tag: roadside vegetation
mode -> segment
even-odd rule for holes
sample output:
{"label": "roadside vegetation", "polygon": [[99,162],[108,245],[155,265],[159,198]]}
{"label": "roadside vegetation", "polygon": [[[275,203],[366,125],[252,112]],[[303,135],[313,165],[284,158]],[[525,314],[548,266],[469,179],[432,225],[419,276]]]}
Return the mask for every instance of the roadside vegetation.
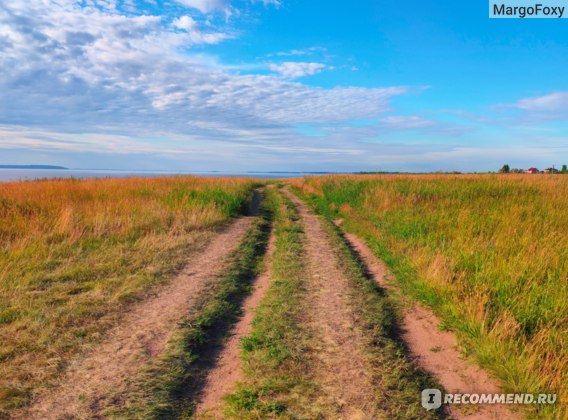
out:
{"label": "roadside vegetation", "polygon": [[[256,309],[251,333],[242,340],[243,378],[222,404],[228,418],[332,418],[353,408],[387,418],[434,418],[444,413],[423,411],[418,395],[423,388],[436,387],[436,382],[411,364],[398,330],[401,306],[416,298],[431,307],[442,321],[442,328],[455,330],[462,350],[499,378],[506,392],[558,393],[561,403],[551,406],[531,406],[526,411],[535,418],[563,418],[566,414],[568,367],[568,178],[562,176],[500,175],[373,175],[309,177],[263,188],[260,217],[242,219],[242,236],[232,236],[221,267],[204,258],[204,271],[210,276],[191,305],[186,306],[159,354],[142,362],[88,409],[109,418],[192,418],[210,368],[216,363],[231,327],[238,319],[254,277],[260,273],[270,234],[274,235],[269,288]],[[215,238],[224,245],[227,241],[216,234],[233,218],[245,214],[259,182],[248,179],[173,177],[89,180],[60,180],[0,183],[0,418],[24,411],[33,394],[54,382],[76,356],[92,351],[132,305],[150,297],[176,273]],[[387,296],[368,273],[364,264],[341,232],[357,234],[389,267],[400,290]],[[316,217],[290,190],[325,218]],[[340,228],[331,222],[341,218]]]}
{"label": "roadside vegetation", "polygon": [[255,184],[252,180],[185,177],[89,180],[59,180],[0,183],[0,412],[25,405],[38,385],[47,383],[59,374],[74,354],[93,345],[116,320],[116,316],[130,304],[151,292],[152,287],[164,281],[185,262],[191,253],[202,249],[218,228],[235,216],[245,212]]}
{"label": "roadside vegetation", "polygon": [[[428,304],[441,316],[446,327],[456,331],[465,352],[475,357],[481,365],[490,369],[502,382],[507,391],[528,392],[557,392],[561,401],[566,401],[568,377],[568,244],[568,181],[561,177],[532,177],[528,175],[468,175],[462,176],[440,175],[391,175],[387,176],[337,176],[315,177],[292,181],[297,190],[330,219],[343,218],[342,228],[359,235],[387,263],[404,292]],[[567,407],[561,403],[554,406],[534,407],[536,417],[561,417]]]}

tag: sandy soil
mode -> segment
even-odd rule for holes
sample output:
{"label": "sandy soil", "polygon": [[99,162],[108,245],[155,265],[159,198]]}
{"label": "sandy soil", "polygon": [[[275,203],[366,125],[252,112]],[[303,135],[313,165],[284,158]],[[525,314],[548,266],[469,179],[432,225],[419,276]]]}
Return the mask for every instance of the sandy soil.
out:
{"label": "sandy soil", "polygon": [[[402,338],[407,345],[414,363],[435,377],[447,392],[458,393],[500,393],[498,382],[482,369],[463,358],[458,351],[456,337],[452,332],[439,330],[440,321],[430,310],[418,304],[404,310],[404,317],[402,327]],[[363,241],[354,235],[345,233],[347,239],[366,265],[370,274],[386,290],[397,287],[389,280],[388,270],[382,261],[377,258]],[[472,420],[507,419],[521,418],[504,406],[496,405],[468,406],[467,412],[461,412],[454,406],[450,406],[450,414],[452,418]]]}
{"label": "sandy soil", "polygon": [[[197,303],[201,293],[221,275],[227,263],[227,258],[237,247],[251,227],[254,219],[246,216],[237,220],[225,230],[216,236],[203,252],[194,256],[180,273],[154,295],[146,300],[135,304],[124,316],[118,325],[108,333],[107,338],[89,354],[73,362],[61,380],[59,385],[37,396],[29,409],[22,417],[27,419],[86,418],[94,418],[109,402],[106,398],[109,392],[118,389],[125,380],[139,371],[142,364],[161,355],[178,322]],[[257,211],[259,198],[257,193],[251,207],[252,212]]]}
{"label": "sandy soil", "polygon": [[203,389],[198,397],[198,403],[196,409],[196,418],[222,418],[222,398],[231,392],[234,388],[236,383],[242,379],[242,362],[240,356],[241,351],[240,342],[241,338],[251,333],[255,311],[268,289],[271,276],[271,257],[275,247],[275,237],[272,233],[269,242],[265,259],[266,267],[262,274],[253,282],[254,290],[244,301],[242,307],[243,315],[231,330],[230,335],[218,357],[213,368],[208,372]]}
{"label": "sandy soil", "polygon": [[349,288],[348,281],[343,274],[336,257],[332,244],[322,225],[322,220],[316,216],[296,197],[289,194],[290,199],[297,205],[305,226],[308,273],[306,282],[308,305],[311,309],[307,321],[309,326],[315,333],[314,342],[319,344],[313,349],[315,364],[311,367],[317,380],[322,386],[326,400],[320,403],[334,407],[338,418],[357,419],[376,419],[375,399],[370,375],[371,369],[362,351],[363,341],[361,334],[355,327],[356,321],[349,302]]}

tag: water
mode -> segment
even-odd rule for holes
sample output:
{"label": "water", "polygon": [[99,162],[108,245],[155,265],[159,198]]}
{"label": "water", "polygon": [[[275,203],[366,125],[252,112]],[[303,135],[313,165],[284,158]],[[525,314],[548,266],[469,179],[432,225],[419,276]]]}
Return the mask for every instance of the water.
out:
{"label": "water", "polygon": [[0,181],[12,181],[42,179],[67,178],[102,178],[151,177],[169,176],[180,175],[189,175],[219,177],[250,177],[266,179],[277,178],[288,178],[301,177],[308,174],[300,173],[286,173],[252,172],[235,173],[223,172],[193,172],[187,173],[173,172],[131,171],[103,170],[57,170],[35,169],[0,169]]}

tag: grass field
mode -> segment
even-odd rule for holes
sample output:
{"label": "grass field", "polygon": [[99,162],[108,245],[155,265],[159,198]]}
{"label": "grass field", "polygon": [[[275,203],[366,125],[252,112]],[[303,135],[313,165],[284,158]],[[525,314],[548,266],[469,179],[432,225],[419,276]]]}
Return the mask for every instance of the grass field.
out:
{"label": "grass field", "polygon": [[48,382],[59,373],[73,354],[95,343],[114,321],[113,317],[126,308],[128,304],[146,295],[152,287],[163,281],[186,260],[189,254],[202,248],[218,227],[233,217],[244,212],[255,182],[245,179],[226,179],[184,177],[89,180],[64,180],[0,183],[0,410],[25,405],[37,384]]}
{"label": "grass field", "polygon": [[[562,418],[566,413],[568,362],[568,177],[557,175],[362,175],[310,177],[288,181],[293,187],[245,179],[182,177],[44,181],[0,183],[0,416],[26,411],[31,397],[44,386],[54,384],[74,358],[92,354],[124,316],[141,305],[144,320],[149,318],[146,304],[161,290],[172,289],[174,273],[189,261],[196,262],[217,238],[228,255],[222,264],[203,257],[203,271],[212,278],[199,289],[198,301],[184,312],[167,299],[167,307],[180,314],[178,322],[167,322],[173,333],[163,351],[139,366],[137,361],[124,384],[104,392],[109,405],[92,408],[93,414],[116,418],[192,417],[215,353],[224,347],[228,332],[240,314],[242,302],[260,269],[270,235],[275,243],[270,259],[270,285],[255,311],[250,334],[242,339],[242,379],[223,401],[226,415],[233,418],[334,418],[344,411],[334,398],[343,395],[329,383],[339,383],[369,397],[374,411],[385,418],[435,418],[440,412],[424,412],[419,399],[420,389],[436,386],[438,378],[425,376],[410,360],[398,329],[403,306],[415,299],[426,303],[443,321],[442,327],[456,332],[462,350],[498,377],[507,392],[560,393],[561,405],[529,407],[528,414],[534,418]],[[399,288],[396,293],[385,292],[368,273],[364,261],[350,247],[343,230],[359,236],[388,265]],[[246,212],[256,186],[274,184],[264,189],[260,216],[228,222]],[[368,382],[351,374],[344,380],[350,366],[357,366]],[[223,235],[242,221],[242,235]],[[328,219],[317,217],[291,190]],[[339,227],[329,222],[341,218]]]}
{"label": "grass field", "polygon": [[[565,402],[568,380],[568,177],[561,176],[493,175],[472,175],[458,176],[442,175],[337,176],[315,177],[293,181],[294,186],[329,218],[344,218],[342,227],[361,236],[390,267],[403,291],[430,305],[442,318],[447,327],[456,331],[465,350],[499,377],[507,389],[519,392],[558,392]],[[543,409],[549,414],[561,415],[559,405]]]}

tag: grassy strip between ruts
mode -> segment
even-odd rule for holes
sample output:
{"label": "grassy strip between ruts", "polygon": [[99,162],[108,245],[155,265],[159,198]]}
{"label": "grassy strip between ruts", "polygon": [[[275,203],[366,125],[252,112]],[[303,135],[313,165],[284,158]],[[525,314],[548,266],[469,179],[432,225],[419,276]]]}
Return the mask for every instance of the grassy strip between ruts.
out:
{"label": "grassy strip between ruts", "polygon": [[238,318],[241,311],[241,302],[251,289],[251,281],[258,273],[267,244],[270,232],[274,200],[270,198],[272,193],[268,191],[261,209],[261,215],[233,256],[227,272],[211,290],[202,297],[201,304],[180,326],[178,331],[168,345],[166,353],[159,359],[146,368],[126,386],[127,391],[113,396],[113,408],[107,409],[104,415],[113,418],[188,418],[192,416],[195,406],[195,397],[203,384],[207,370],[228,331]]}
{"label": "grassy strip between ruts", "polygon": [[310,339],[310,333],[301,321],[303,307],[305,264],[303,256],[304,232],[295,206],[279,193],[276,198],[278,205],[275,221],[276,246],[272,259],[272,273],[270,287],[256,312],[252,333],[242,341],[244,366],[246,377],[234,393],[226,397],[225,412],[226,417],[239,419],[280,417],[289,418],[318,418],[312,403],[314,394],[317,390],[317,385],[310,381],[306,348]]}
{"label": "grassy strip between ruts", "polygon": [[434,379],[419,370],[408,360],[404,346],[398,335],[397,327],[399,316],[395,304],[385,295],[384,291],[375,281],[367,275],[365,265],[352,249],[340,230],[331,221],[325,220],[324,226],[334,246],[338,261],[341,261],[341,267],[350,282],[351,293],[350,298],[359,326],[364,332],[366,354],[373,369],[373,384],[377,394],[378,411],[384,418],[395,419],[421,419],[438,418],[441,412],[427,412],[420,404],[422,390],[428,388],[440,388]]}

